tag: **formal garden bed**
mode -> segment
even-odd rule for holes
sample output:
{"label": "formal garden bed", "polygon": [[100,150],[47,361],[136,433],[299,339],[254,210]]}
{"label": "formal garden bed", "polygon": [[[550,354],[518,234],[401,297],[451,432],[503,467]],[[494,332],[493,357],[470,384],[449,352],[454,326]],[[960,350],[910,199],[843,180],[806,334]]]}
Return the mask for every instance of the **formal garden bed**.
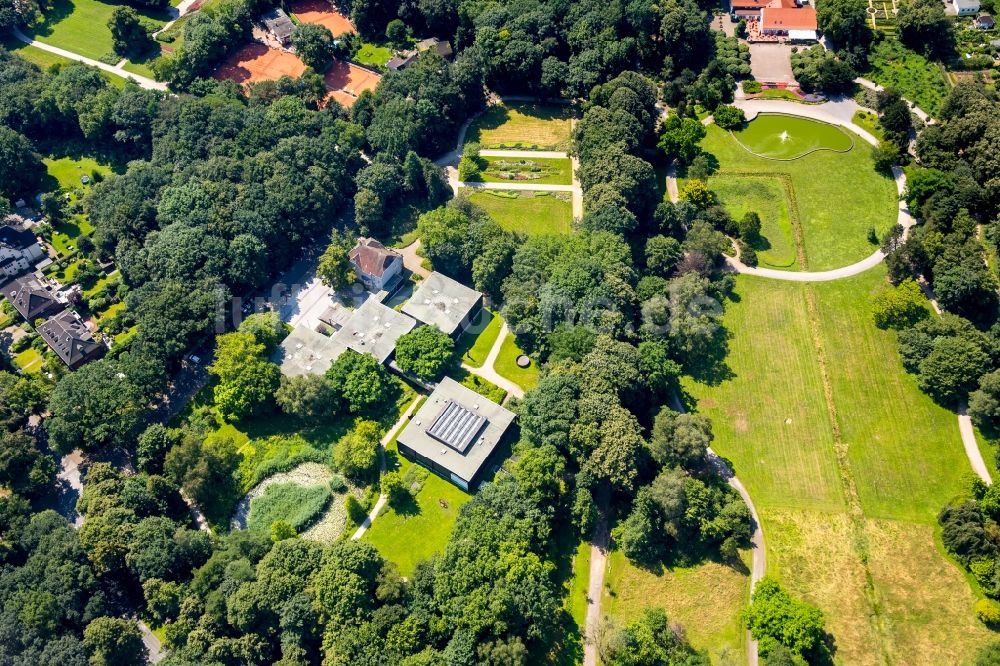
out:
{"label": "formal garden bed", "polygon": [[479,179],[484,182],[523,182],[537,184],[570,185],[572,181],[572,164],[569,158],[520,158],[498,157],[484,157],[485,167],[480,174]]}

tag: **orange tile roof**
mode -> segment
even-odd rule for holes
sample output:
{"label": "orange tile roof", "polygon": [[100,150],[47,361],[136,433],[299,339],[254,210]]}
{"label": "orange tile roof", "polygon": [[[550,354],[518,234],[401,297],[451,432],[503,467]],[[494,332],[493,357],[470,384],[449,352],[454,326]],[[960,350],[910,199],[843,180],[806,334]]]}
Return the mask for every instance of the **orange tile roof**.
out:
{"label": "orange tile roof", "polygon": [[817,22],[815,9],[811,7],[791,8],[776,8],[766,7],[762,12],[762,22],[761,29],[765,31],[770,30],[780,31],[797,30],[817,30]]}

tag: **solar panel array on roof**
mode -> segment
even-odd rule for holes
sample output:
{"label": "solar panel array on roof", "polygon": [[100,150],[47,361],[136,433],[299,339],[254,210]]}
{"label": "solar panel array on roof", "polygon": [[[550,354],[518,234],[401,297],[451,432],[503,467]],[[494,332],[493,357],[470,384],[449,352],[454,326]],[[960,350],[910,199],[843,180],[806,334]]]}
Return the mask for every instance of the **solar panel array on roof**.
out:
{"label": "solar panel array on roof", "polygon": [[467,409],[452,400],[448,400],[438,415],[426,431],[428,435],[457,451],[464,454],[472,444],[486,422],[486,418]]}

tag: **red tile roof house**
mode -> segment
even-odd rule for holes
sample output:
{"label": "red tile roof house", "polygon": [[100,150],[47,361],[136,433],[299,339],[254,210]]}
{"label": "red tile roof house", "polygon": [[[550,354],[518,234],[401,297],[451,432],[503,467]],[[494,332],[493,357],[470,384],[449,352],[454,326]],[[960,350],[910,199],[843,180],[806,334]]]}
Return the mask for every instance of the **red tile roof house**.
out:
{"label": "red tile roof house", "polygon": [[400,254],[386,247],[376,240],[362,237],[358,239],[357,243],[349,254],[350,262],[360,280],[368,291],[378,293],[387,287],[397,275],[401,274],[403,267],[403,260]]}
{"label": "red tile roof house", "polygon": [[792,40],[816,40],[817,22],[815,9],[811,7],[775,7],[769,6],[761,9],[761,34],[770,35],[785,36]]}

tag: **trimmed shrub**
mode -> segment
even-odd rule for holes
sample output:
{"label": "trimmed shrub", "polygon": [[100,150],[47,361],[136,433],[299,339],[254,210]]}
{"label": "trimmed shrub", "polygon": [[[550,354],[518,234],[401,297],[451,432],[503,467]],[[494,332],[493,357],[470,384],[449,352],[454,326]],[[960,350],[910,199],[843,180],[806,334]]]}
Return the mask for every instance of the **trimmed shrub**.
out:
{"label": "trimmed shrub", "polygon": [[1000,603],[991,599],[980,599],[974,606],[975,613],[978,619],[985,624],[992,627],[1000,624]]}

